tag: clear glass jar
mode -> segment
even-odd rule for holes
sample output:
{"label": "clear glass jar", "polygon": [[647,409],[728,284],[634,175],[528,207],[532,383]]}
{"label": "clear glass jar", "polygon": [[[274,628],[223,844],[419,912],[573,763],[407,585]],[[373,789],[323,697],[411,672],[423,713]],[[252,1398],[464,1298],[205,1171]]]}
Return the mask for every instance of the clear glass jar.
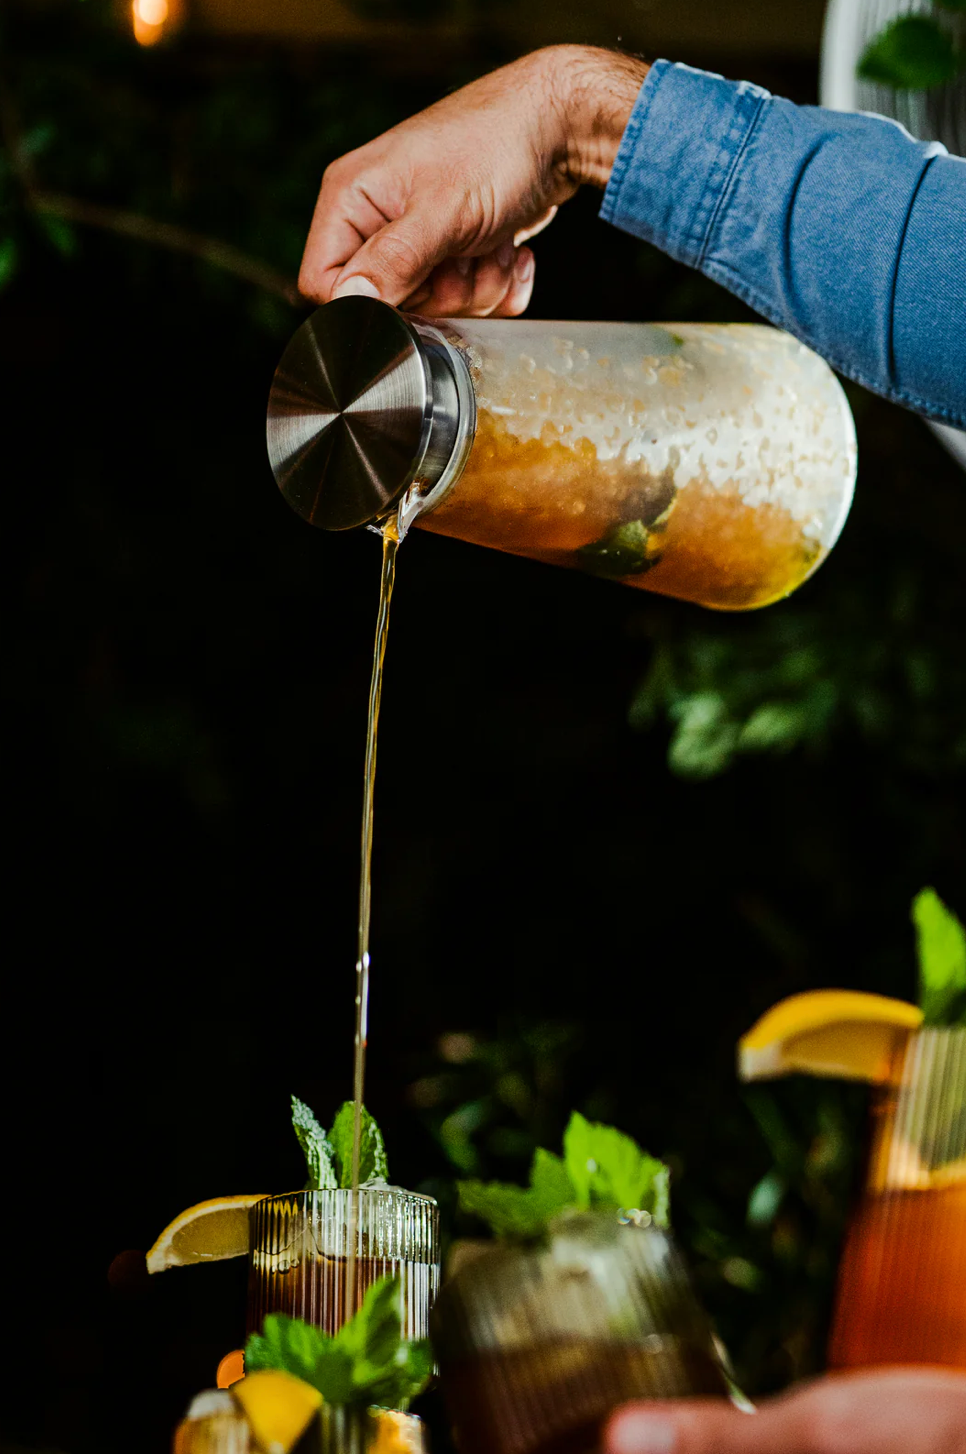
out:
{"label": "clear glass jar", "polygon": [[824,361],[787,334],[759,325],[572,323],[514,320],[448,320],[442,323],[409,319],[425,345],[443,341],[457,355],[456,374],[468,372],[473,398],[461,388],[462,446],[412,522],[430,531],[587,572],[716,608],[735,611],[765,605],[789,594],[819,567],[840,533],[852,499],[856,468],[855,430],[843,390]]}
{"label": "clear glass jar", "polygon": [[878,1092],[874,1103],[872,1144],[867,1184],[848,1233],[842,1257],[829,1359],[833,1367],[848,1368],[901,1363],[939,1365],[966,1370],[966,1028],[927,1028],[911,1034],[893,1083]]}
{"label": "clear glass jar", "polygon": [[[306,1320],[331,1335],[338,1331],[346,1317],[352,1193],[346,1189],[297,1192],[265,1198],[254,1204],[249,1212],[250,1238],[248,1332],[260,1331],[265,1315],[276,1311]],[[429,1314],[439,1283],[439,1214],[435,1200],[397,1188],[361,1187],[359,1194],[355,1306],[372,1283],[388,1274],[400,1276],[403,1332],[405,1339],[427,1338]]]}
{"label": "clear glass jar", "polygon": [[575,1214],[556,1220],[550,1240],[538,1245],[496,1245],[466,1264],[443,1284],[433,1317],[433,1338],[442,1386],[462,1454],[582,1454],[597,1449],[601,1423],[616,1406],[627,1399],[729,1394],[729,1384],[707,1323],[694,1298],[682,1263],[668,1234],[651,1226],[622,1224],[615,1215]]}

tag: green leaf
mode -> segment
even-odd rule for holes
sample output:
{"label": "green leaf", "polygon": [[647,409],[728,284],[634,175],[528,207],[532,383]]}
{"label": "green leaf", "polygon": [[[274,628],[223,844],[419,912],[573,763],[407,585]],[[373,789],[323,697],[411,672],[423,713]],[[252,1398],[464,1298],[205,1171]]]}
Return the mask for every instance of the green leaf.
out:
{"label": "green leaf", "polygon": [[936,2],[943,9],[951,12],[958,13],[966,12],[966,0],[936,0]]}
{"label": "green leaf", "polygon": [[667,1167],[641,1150],[633,1139],[611,1127],[591,1123],[575,1111],[565,1132],[563,1159],[540,1147],[534,1154],[528,1189],[506,1184],[465,1181],[458,1183],[459,1207],[485,1220],[498,1237],[526,1239],[544,1234],[550,1220],[568,1208],[609,1207],[647,1211],[659,1226],[668,1226],[669,1174]]}
{"label": "green leaf", "polygon": [[[365,1182],[375,1179],[388,1180],[388,1166],[382,1134],[375,1120],[363,1106],[361,1110],[361,1123],[359,1181]],[[345,1101],[336,1116],[329,1137],[334,1156],[338,1185],[344,1188],[350,1187],[352,1182],[352,1154],[354,1119],[354,1101]]]}
{"label": "green leaf", "polygon": [[12,237],[8,237],[0,241],[0,289],[8,285],[14,277],[17,267],[19,252],[16,240]]}
{"label": "green leaf", "polygon": [[946,83],[954,79],[963,67],[963,58],[956,50],[951,36],[932,18],[922,15],[906,15],[893,20],[867,46],[858,63],[857,74],[863,79],[898,89],[924,90]]}
{"label": "green leaf", "polygon": [[660,556],[648,554],[649,532],[641,520],[635,520],[614,527],[598,540],[576,550],[579,567],[591,574],[611,580],[644,573],[657,563]]}
{"label": "green leaf", "polygon": [[39,212],[36,215],[37,224],[48,240],[61,255],[67,257],[73,256],[77,250],[77,237],[75,229],[62,218],[51,213]]}
{"label": "green leaf", "polygon": [[919,966],[919,998],[926,1025],[942,1026],[966,1024],[966,932],[961,922],[944,904],[933,888],[925,888],[913,899],[912,916],[917,934]]}
{"label": "green leaf", "polygon": [[668,1225],[669,1175],[666,1165],[642,1150],[632,1138],[612,1127],[588,1121],[575,1111],[564,1134],[564,1161],[581,1207],[612,1205],[620,1208],[648,1211],[659,1226]]}
{"label": "green leaf", "polygon": [[458,1182],[458,1202],[461,1210],[477,1216],[486,1222],[497,1236],[513,1239],[525,1239],[540,1235],[545,1229],[550,1218],[574,1200],[572,1188],[567,1202],[546,1201],[542,1193],[508,1184],[469,1180]]}
{"label": "green leaf", "polygon": [[335,1189],[338,1185],[333,1158],[333,1149],[325,1132],[308,1106],[292,1094],[291,1099],[292,1124],[306,1159],[308,1174],[306,1189]]}
{"label": "green leaf", "polygon": [[434,1364],[428,1342],[405,1343],[401,1334],[400,1278],[387,1276],[371,1286],[355,1315],[333,1337],[302,1321],[279,1313],[266,1316],[261,1334],[250,1334],[245,1349],[246,1372],[269,1368],[285,1371],[317,1388],[328,1404],[404,1408],[428,1382]]}

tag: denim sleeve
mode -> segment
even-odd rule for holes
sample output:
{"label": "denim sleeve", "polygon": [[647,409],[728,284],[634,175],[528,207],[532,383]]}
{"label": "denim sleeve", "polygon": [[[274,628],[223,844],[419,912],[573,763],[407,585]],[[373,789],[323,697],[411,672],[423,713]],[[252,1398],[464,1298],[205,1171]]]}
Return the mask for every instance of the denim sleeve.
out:
{"label": "denim sleeve", "polygon": [[818,352],[841,373],[920,413],[959,427],[966,425],[966,161],[948,155],[940,145],[915,142],[899,125],[885,119],[797,106],[756,87],[660,60],[650,69],[625,132],[600,211],[605,219],[705,273]]}

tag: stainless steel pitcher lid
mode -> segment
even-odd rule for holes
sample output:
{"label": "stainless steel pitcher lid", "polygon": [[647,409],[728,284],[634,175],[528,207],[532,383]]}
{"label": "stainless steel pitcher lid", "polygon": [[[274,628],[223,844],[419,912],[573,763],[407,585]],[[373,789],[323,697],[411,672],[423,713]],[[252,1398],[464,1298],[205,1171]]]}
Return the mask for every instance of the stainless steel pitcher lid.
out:
{"label": "stainless steel pitcher lid", "polygon": [[361,297],[348,297],[325,304],[303,323],[288,344],[275,375],[270,394],[267,421],[268,453],[275,478],[287,502],[308,522],[329,530],[344,530],[368,523],[386,514],[417,479],[431,489],[452,459],[460,411],[452,363],[441,348],[428,345],[411,322],[388,304]]}

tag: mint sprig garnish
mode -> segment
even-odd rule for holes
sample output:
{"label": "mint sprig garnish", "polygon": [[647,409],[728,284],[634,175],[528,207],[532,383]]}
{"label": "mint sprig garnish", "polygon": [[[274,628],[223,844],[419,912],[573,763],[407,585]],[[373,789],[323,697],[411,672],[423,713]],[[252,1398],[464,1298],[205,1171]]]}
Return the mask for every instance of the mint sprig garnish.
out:
{"label": "mint sprig garnish", "polygon": [[[346,1101],[337,1113],[330,1132],[326,1132],[308,1106],[292,1094],[292,1123],[306,1159],[308,1175],[306,1189],[351,1188],[354,1102]],[[366,1182],[377,1179],[388,1180],[388,1166],[382,1134],[375,1120],[363,1106],[361,1112],[361,1127],[359,1181]]]}
{"label": "mint sprig garnish", "polygon": [[954,913],[950,912],[933,888],[925,888],[913,899],[912,916],[917,935],[919,967],[919,1000],[924,1016],[924,1024],[932,1026],[948,1026],[966,1025],[966,930]]}
{"label": "mint sprig garnish", "polygon": [[396,1275],[380,1279],[370,1287],[356,1314],[332,1336],[303,1321],[283,1314],[271,1314],[265,1317],[262,1334],[250,1334],[245,1346],[245,1374],[264,1369],[282,1370],[316,1387],[327,1404],[368,1407],[373,1405],[402,1410],[426,1386],[434,1365],[428,1340],[408,1342],[402,1338],[400,1307],[400,1280]]}
{"label": "mint sprig garnish", "polygon": [[[388,1166],[382,1134],[376,1122],[363,1105],[361,1111],[360,1159],[359,1178],[361,1182],[377,1179],[388,1180]],[[348,1101],[342,1105],[335,1118],[329,1136],[334,1153],[339,1187],[351,1187],[354,1102]]]}
{"label": "mint sprig garnish", "polygon": [[324,1130],[309,1107],[293,1094],[291,1098],[292,1124],[306,1160],[308,1176],[305,1189],[335,1189],[338,1185],[332,1147]]}
{"label": "mint sprig garnish", "polygon": [[525,1188],[498,1182],[464,1181],[458,1182],[459,1207],[487,1222],[499,1238],[526,1239],[543,1234],[552,1219],[568,1209],[587,1210],[594,1208],[646,1212],[660,1228],[669,1225],[669,1170],[663,1163],[644,1152],[632,1138],[612,1127],[589,1121],[574,1111],[564,1134],[562,1157],[539,1147],[531,1165],[529,1186]]}

